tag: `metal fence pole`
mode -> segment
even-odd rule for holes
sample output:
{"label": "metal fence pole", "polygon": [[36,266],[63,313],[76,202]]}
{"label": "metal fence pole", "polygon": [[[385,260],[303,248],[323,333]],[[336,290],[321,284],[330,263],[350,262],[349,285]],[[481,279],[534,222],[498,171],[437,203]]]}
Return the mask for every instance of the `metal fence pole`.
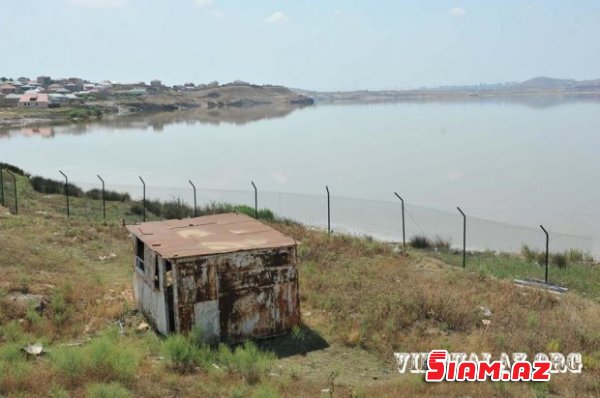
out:
{"label": "metal fence pole", "polygon": [[332,234],[331,233],[331,226],[330,207],[330,192],[328,187],[326,184],[327,200],[327,211],[328,225],[327,229],[328,231],[328,235]]}
{"label": "metal fence pole", "polygon": [[540,227],[543,231],[545,233],[546,239],[546,244],[545,263],[545,282],[547,285],[548,281],[548,275],[549,255],[549,234],[542,224]]}
{"label": "metal fence pole", "polygon": [[467,267],[466,266],[466,231],[467,227],[466,216],[464,212],[462,211],[460,207],[457,207],[458,211],[462,214],[463,218],[463,268]]}
{"label": "metal fence pole", "polygon": [[4,190],[3,175],[3,168],[0,167],[0,198],[2,206],[5,206]]}
{"label": "metal fence pole", "polygon": [[146,219],[146,186],[145,182],[140,175],[139,178],[143,185],[143,220],[145,223]]}
{"label": "metal fence pole", "polygon": [[254,182],[252,180],[251,183],[254,189],[255,199],[255,218],[258,219],[258,197],[257,188]]}
{"label": "metal fence pole", "polygon": [[401,201],[402,222],[402,234],[403,248],[406,249],[406,245],[405,224],[405,209],[404,200],[398,193],[394,192],[394,193]]}
{"label": "metal fence pole", "polygon": [[12,176],[13,180],[14,187],[15,213],[16,214],[18,214],[18,206],[17,187],[17,180],[15,175],[9,170],[7,170],[8,174]]}
{"label": "metal fence pole", "polygon": [[106,220],[106,215],[105,196],[105,183],[101,176],[97,174],[98,180],[99,178],[102,184],[102,195],[103,213],[103,218],[105,222]]}
{"label": "metal fence pole", "polygon": [[194,217],[197,217],[197,196],[196,187],[191,180],[188,180],[190,185],[192,186],[194,195]]}
{"label": "metal fence pole", "polygon": [[69,194],[69,190],[68,186],[69,186],[68,178],[66,174],[59,170],[59,171],[65,178],[65,189],[66,203],[66,207],[67,217],[70,218],[70,211]]}

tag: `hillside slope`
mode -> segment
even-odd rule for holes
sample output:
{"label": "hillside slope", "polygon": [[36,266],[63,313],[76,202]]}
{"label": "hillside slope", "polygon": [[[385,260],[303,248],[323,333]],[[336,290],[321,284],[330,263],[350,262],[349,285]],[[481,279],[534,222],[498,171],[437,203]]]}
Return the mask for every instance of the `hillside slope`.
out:
{"label": "hillside slope", "polygon": [[[100,210],[99,202],[76,197],[72,202],[73,210],[70,221],[63,214],[64,196],[35,193],[25,177],[19,177],[20,213],[15,216],[0,208],[0,302],[0,396],[93,396],[97,390],[110,391],[109,396],[196,396],[315,397],[334,385],[333,397],[464,396],[536,397],[543,396],[598,396],[600,392],[600,337],[599,303],[571,293],[559,297],[546,292],[517,288],[509,281],[447,265],[422,251],[412,250],[403,255],[390,246],[370,239],[327,234],[284,221],[273,221],[272,226],[298,240],[302,319],[305,326],[286,337],[261,342],[261,350],[274,351],[276,359],[251,351],[240,351],[239,358],[221,352],[210,355],[201,349],[193,367],[177,367],[170,350],[174,340],[163,340],[150,331],[137,331],[144,318],[135,312],[131,287],[132,257],[130,241],[117,216],[131,211],[131,202],[110,202],[108,225],[85,216],[91,209]],[[398,374],[392,352],[427,351],[438,348],[462,352],[560,352],[582,352],[585,359],[582,375],[557,375],[548,383],[442,383],[434,385],[423,383],[422,375]],[[51,353],[27,360],[20,347],[39,340]],[[45,303],[40,310],[16,302],[14,298],[28,295]],[[122,321],[122,334],[114,325]],[[490,310],[491,315],[481,311],[482,306]]]}

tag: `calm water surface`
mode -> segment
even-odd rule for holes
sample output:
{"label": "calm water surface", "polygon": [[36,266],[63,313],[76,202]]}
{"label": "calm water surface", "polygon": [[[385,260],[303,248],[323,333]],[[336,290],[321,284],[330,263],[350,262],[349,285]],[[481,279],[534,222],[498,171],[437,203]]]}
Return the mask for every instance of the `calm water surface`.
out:
{"label": "calm water surface", "polygon": [[561,104],[541,107],[518,103],[416,103],[372,105],[324,105],[297,110],[285,116],[254,121],[242,124],[166,118],[141,119],[73,127],[56,127],[39,131],[15,130],[0,136],[0,160],[17,165],[34,174],[59,179],[58,169],[65,171],[72,181],[97,184],[96,174],[101,174],[108,183],[137,187],[139,174],[143,176],[150,187],[186,187],[190,178],[201,188],[250,190],[250,180],[254,180],[261,190],[323,195],[325,184],[339,196],[393,200],[392,191],[399,191],[409,203],[452,211],[459,205],[471,215],[512,224],[536,227],[541,223],[556,231],[594,236],[596,248],[600,235],[600,102],[566,102]]}

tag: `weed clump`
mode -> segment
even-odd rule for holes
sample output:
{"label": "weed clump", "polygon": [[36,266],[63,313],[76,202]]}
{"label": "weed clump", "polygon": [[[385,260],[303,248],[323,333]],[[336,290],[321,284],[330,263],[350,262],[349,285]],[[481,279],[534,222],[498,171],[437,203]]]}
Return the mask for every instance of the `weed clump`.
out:
{"label": "weed clump", "polygon": [[114,382],[110,383],[98,383],[88,386],[87,391],[87,396],[90,398],[128,398],[132,396],[130,392],[124,387],[121,384]]}
{"label": "weed clump", "polygon": [[413,236],[409,241],[409,245],[414,248],[419,249],[431,249],[433,245],[429,238],[423,235],[416,235],[418,236]]}

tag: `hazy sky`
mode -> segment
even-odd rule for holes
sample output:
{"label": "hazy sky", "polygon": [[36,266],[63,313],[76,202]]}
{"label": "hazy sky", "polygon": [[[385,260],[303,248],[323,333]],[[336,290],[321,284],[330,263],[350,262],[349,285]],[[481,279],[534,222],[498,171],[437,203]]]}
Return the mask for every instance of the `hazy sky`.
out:
{"label": "hazy sky", "polygon": [[530,1],[434,0],[428,1],[266,0],[3,0],[0,6],[0,75],[15,77],[48,74],[54,77],[77,76],[95,80],[138,81],[159,78],[168,83],[243,80],[258,83],[270,83],[318,90],[399,88],[521,80],[540,75],[565,78],[588,79],[600,77],[600,1]]}

